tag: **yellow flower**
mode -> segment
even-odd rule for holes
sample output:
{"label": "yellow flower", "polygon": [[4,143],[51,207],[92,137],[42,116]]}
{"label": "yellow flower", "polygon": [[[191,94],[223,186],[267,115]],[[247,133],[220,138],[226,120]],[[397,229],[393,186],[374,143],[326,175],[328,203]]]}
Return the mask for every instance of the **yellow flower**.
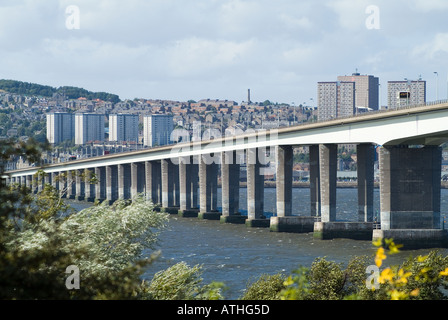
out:
{"label": "yellow flower", "polygon": [[448,276],[448,268],[444,269],[446,270],[440,272],[439,274],[442,276]]}
{"label": "yellow flower", "polygon": [[418,262],[424,262],[427,258],[429,256],[418,256],[417,259]]}
{"label": "yellow flower", "polygon": [[411,276],[412,273],[410,272],[405,273],[403,269],[400,269],[398,273],[399,278],[400,277],[396,282],[397,283],[406,283],[408,282],[407,278],[410,276]]}
{"label": "yellow flower", "polygon": [[379,282],[382,284],[386,283],[387,281],[392,282],[393,280],[394,274],[391,268],[385,268],[381,273],[379,278]]}
{"label": "yellow flower", "polygon": [[293,284],[294,282],[291,276],[289,276],[286,280],[285,282],[284,280],[284,286],[289,286]]}
{"label": "yellow flower", "polygon": [[373,245],[377,247],[383,246],[382,245],[382,239],[380,238],[375,241],[373,241]]}
{"label": "yellow flower", "polygon": [[419,292],[419,288],[414,289],[413,291],[411,291],[410,295],[413,296],[418,296]]}
{"label": "yellow flower", "polygon": [[399,291],[395,289],[394,290],[390,292],[391,298],[391,300],[397,300],[406,299],[408,297],[406,293]]}
{"label": "yellow flower", "polygon": [[382,247],[378,249],[375,258],[375,263],[377,267],[381,267],[382,263],[383,260],[387,258],[387,257],[384,253],[384,247],[383,249]]}

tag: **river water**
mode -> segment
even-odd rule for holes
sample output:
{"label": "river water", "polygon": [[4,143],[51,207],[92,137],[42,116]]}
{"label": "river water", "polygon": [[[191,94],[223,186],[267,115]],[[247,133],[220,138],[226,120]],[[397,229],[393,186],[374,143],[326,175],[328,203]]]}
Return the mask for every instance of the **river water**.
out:
{"label": "river water", "polygon": [[[161,233],[159,247],[161,254],[156,262],[152,264],[144,275],[144,278],[150,280],[156,272],[183,261],[191,266],[202,265],[204,284],[213,281],[223,282],[228,288],[224,293],[225,299],[237,299],[241,297],[249,281],[253,281],[263,274],[274,274],[280,272],[287,274],[301,266],[310,267],[315,258],[324,257],[331,261],[346,263],[353,257],[373,254],[375,250],[370,241],[358,241],[346,239],[322,240],[314,239],[312,233],[302,234],[270,232],[268,228],[248,228],[244,225],[223,224],[218,221],[202,220],[195,218],[181,218],[176,215],[172,215],[167,229]],[[357,189],[347,188],[337,188],[337,220],[357,221]],[[293,202],[294,214],[301,215],[310,215],[309,188],[293,188]],[[385,262],[391,264],[398,264],[410,255],[427,254],[429,250],[405,250],[398,254],[387,258]],[[275,188],[265,188],[265,209],[267,215],[275,213]],[[442,200],[441,207],[442,215],[448,214],[448,190],[442,189]],[[246,208],[246,188],[240,188],[240,208],[244,215]],[[375,188],[374,207],[376,213],[379,209],[379,190]],[[441,253],[448,254],[448,249],[440,249]],[[144,252],[149,256],[152,252]]]}

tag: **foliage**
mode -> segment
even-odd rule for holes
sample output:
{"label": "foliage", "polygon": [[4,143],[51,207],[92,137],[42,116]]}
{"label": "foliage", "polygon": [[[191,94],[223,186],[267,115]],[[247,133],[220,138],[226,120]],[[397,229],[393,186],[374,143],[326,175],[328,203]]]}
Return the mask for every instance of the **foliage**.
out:
{"label": "foliage", "polygon": [[324,258],[319,258],[314,261],[311,268],[301,267],[294,271],[287,279],[284,283],[286,287],[280,294],[281,299],[288,300],[339,300],[358,291],[361,287],[365,285],[365,281],[366,257],[354,257],[348,264],[344,271],[342,264],[328,261]]}
{"label": "foliage", "polygon": [[246,290],[244,294],[241,298],[243,300],[280,300],[280,293],[285,287],[284,283],[286,279],[284,275],[280,273],[277,274],[271,275],[264,274],[260,276],[257,280],[252,283],[249,283]]}
{"label": "foliage", "polygon": [[[142,194],[129,201],[117,201],[111,206],[104,203],[93,206],[76,213],[62,199],[63,192],[48,184],[34,197],[28,188],[17,185],[6,186],[0,179],[0,299],[140,299],[169,298],[169,292],[177,292],[176,298],[191,299],[220,299],[223,284],[217,283],[201,286],[201,266],[189,267],[182,263],[156,275],[154,283],[141,280],[146,267],[156,258],[157,253],[153,253],[149,258],[143,258],[142,254],[145,249],[156,250],[159,232],[167,226],[168,214],[155,211],[151,202],[145,200]],[[23,156],[32,163],[39,164],[41,150],[45,149],[44,145],[19,143],[15,144],[10,141],[0,141],[1,159],[0,172],[4,174],[4,164],[13,156]],[[70,266],[76,266],[80,271],[80,286],[75,290],[69,290],[66,285],[67,277],[66,269]],[[79,176],[87,182],[95,183],[97,178],[86,172],[79,172]],[[45,173],[39,169],[35,177],[41,183],[45,178]],[[68,178],[61,174],[57,179],[62,184]]]}
{"label": "foliage", "polygon": [[120,101],[119,96],[113,94],[102,92],[92,92],[82,88],[67,86],[56,88],[49,86],[13,80],[6,80],[2,79],[0,82],[0,89],[6,91],[10,93],[22,95],[37,96],[52,97],[56,93],[64,94],[70,99],[77,99],[81,97],[84,97],[90,100],[100,99],[101,100],[116,103]]}
{"label": "foliage", "polygon": [[158,300],[217,300],[222,299],[221,291],[223,287],[223,284],[215,282],[201,287],[202,279],[202,266],[197,265],[191,268],[184,262],[181,262],[163,271],[158,272],[154,276],[145,292],[145,298],[148,298]]}
{"label": "foliage", "polygon": [[438,252],[433,250],[429,254],[424,256],[410,257],[400,265],[389,266],[379,271],[388,255],[398,253],[401,246],[394,243],[392,239],[385,239],[374,243],[378,248],[374,257],[374,265],[369,265],[377,268],[378,272],[374,282],[367,283],[371,281],[366,277],[367,257],[357,257],[352,259],[344,271],[341,264],[327,261],[323,258],[317,258],[310,268],[302,267],[294,271],[284,283],[286,287],[281,293],[281,299],[288,300],[339,300],[346,299],[369,300],[439,300],[448,298],[443,290],[448,288],[448,257],[444,257]]}

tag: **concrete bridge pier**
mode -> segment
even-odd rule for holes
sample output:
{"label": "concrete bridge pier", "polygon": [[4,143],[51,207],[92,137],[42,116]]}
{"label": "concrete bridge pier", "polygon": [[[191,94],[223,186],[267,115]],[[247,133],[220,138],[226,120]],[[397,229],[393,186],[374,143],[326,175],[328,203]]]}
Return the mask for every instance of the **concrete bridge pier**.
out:
{"label": "concrete bridge pier", "polygon": [[116,167],[118,167],[118,198],[121,200],[130,199],[131,174],[131,168],[129,164],[120,164]]}
{"label": "concrete bridge pier", "polygon": [[414,148],[406,146],[385,146],[380,149],[380,192],[381,230],[373,230],[373,239],[393,238],[395,243],[403,244],[405,249],[429,247],[447,247],[447,235],[446,230],[440,229],[441,167],[441,149],[437,146],[428,145],[421,148]]}
{"label": "concrete bridge pier", "polygon": [[162,203],[162,194],[161,171],[161,161],[145,161],[145,183],[146,199],[151,201],[156,206],[160,206]]}
{"label": "concrete bridge pier", "polygon": [[130,166],[131,181],[130,182],[130,198],[133,199],[140,193],[144,193],[145,173],[145,167],[144,163],[138,162],[136,163],[131,163]]}
{"label": "concrete bridge pier", "polygon": [[221,222],[226,223],[244,224],[246,220],[246,217],[241,215],[239,211],[239,193],[240,171],[240,165],[237,153],[236,151],[221,152],[221,175],[222,197],[222,215],[220,219]]}
{"label": "concrete bridge pier", "polygon": [[162,204],[161,211],[177,215],[180,207],[176,205],[176,198],[179,194],[179,189],[175,190],[180,186],[178,185],[179,177],[178,166],[173,163],[171,159],[162,159],[161,162],[161,176],[162,198]]}
{"label": "concrete bridge pier", "polygon": [[95,174],[98,181],[96,185],[95,186],[95,201],[102,202],[106,200],[106,168],[104,167],[97,167],[93,170],[95,170]]}
{"label": "concrete bridge pier", "polygon": [[76,170],[75,177],[76,191],[75,195],[75,199],[79,201],[83,201],[85,198],[85,182],[83,178],[82,177],[84,170]]}
{"label": "concrete bridge pier", "polygon": [[94,173],[94,169],[90,168],[88,168],[84,170],[85,174],[85,200],[89,202],[94,202],[95,198],[95,184],[90,183],[90,179],[91,180]]}
{"label": "concrete bridge pier", "polygon": [[111,166],[106,166],[106,200],[107,200],[109,204],[113,204],[118,198],[118,169],[117,165],[113,165]]}
{"label": "concrete bridge pier", "polygon": [[198,217],[198,210],[192,207],[193,197],[192,198],[193,189],[193,180],[195,172],[194,168],[193,157],[187,156],[189,157],[179,157],[179,181],[180,203],[180,209],[178,212],[179,216],[186,217]]}
{"label": "concrete bridge pier", "polygon": [[321,220],[314,223],[314,237],[322,239],[346,238],[360,240],[371,240],[373,228],[373,182],[374,148],[369,144],[362,144],[357,146],[358,166],[358,221],[336,221],[336,201],[337,179],[337,144],[319,145],[320,181],[321,215]]}
{"label": "concrete bridge pier", "polygon": [[67,199],[75,199],[76,195],[76,185],[75,180],[74,171],[70,170],[68,171],[67,172]]}
{"label": "concrete bridge pier", "polygon": [[198,215],[198,219],[215,220],[220,220],[221,213],[217,209],[217,194],[218,172],[219,166],[218,168],[219,157],[217,161],[214,155],[202,155],[198,157],[199,165],[199,195],[200,209]]}
{"label": "concrete bridge pier", "polygon": [[247,204],[248,216],[245,224],[249,227],[269,227],[270,222],[271,221],[264,216],[264,176],[262,171],[261,173],[262,166],[260,159],[260,150],[255,148],[251,149],[247,149],[246,152],[247,176]]}
{"label": "concrete bridge pier", "polygon": [[59,183],[60,183],[57,178],[59,174],[59,172],[52,172],[54,173],[50,173],[51,177],[51,184],[54,189],[58,191],[60,190]]}
{"label": "concrete bridge pier", "polygon": [[314,227],[314,217],[292,215],[292,211],[293,165],[293,146],[277,146],[275,154],[276,160],[276,187],[277,209],[277,216],[271,217],[270,222],[270,230],[274,232],[290,232],[301,233],[312,232]]}

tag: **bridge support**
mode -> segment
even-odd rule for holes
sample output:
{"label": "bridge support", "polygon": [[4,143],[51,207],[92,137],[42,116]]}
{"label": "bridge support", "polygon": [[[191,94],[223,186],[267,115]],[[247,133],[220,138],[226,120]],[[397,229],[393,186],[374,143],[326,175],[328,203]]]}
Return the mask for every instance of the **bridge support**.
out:
{"label": "bridge support", "polygon": [[131,171],[130,165],[128,164],[119,164],[118,167],[118,198],[121,200],[129,199],[130,197]]}
{"label": "bridge support", "polygon": [[171,159],[162,159],[161,162],[161,175],[162,197],[162,206],[161,211],[173,214],[177,214],[179,209],[176,205],[176,197],[179,196],[179,185],[178,183],[179,179],[178,166],[173,163]]}
{"label": "bridge support", "polygon": [[95,184],[90,183],[90,179],[91,180],[94,173],[94,169],[93,169],[88,168],[84,170],[85,174],[85,200],[89,202],[94,202],[95,198]]}
{"label": "bridge support", "polygon": [[336,202],[337,180],[337,145],[319,145],[320,181],[321,213],[321,221],[314,222],[314,237],[320,239],[346,238],[360,240],[371,240],[373,229],[373,172],[374,150],[373,146],[366,144],[359,145],[357,148],[358,162],[358,222],[346,222],[336,221]]}
{"label": "bridge support", "polygon": [[217,212],[217,197],[218,165],[215,160],[213,156],[211,157],[203,155],[198,156],[199,162],[199,174],[200,204],[200,208],[198,218],[202,219],[213,220],[220,220],[221,213]]}
{"label": "bridge support", "polygon": [[161,163],[158,161],[145,161],[145,179],[146,199],[151,201],[155,206],[161,205],[162,201],[162,195],[161,172]]}
{"label": "bridge support", "polygon": [[292,213],[293,163],[293,146],[278,146],[276,149],[276,182],[277,204],[277,216],[271,217],[270,222],[270,230],[274,232],[284,232],[303,233],[312,232],[314,228],[314,217],[306,216],[293,216]]}
{"label": "bridge support", "polygon": [[131,179],[130,194],[131,199],[134,199],[139,193],[143,193],[144,191],[145,166],[144,163],[136,162],[138,163],[131,163],[130,166]]}
{"label": "bridge support", "polygon": [[380,192],[381,230],[374,230],[373,239],[386,238],[393,238],[395,243],[403,244],[405,248],[423,247],[428,246],[434,247],[434,242],[438,242],[439,246],[446,246],[447,238],[445,230],[440,230],[441,156],[441,149],[437,146],[426,146],[422,148],[412,148],[405,146],[385,146],[380,149]]}
{"label": "bridge support", "polygon": [[221,175],[222,197],[222,214],[220,221],[224,223],[229,223],[244,224],[246,220],[246,217],[241,215],[239,211],[239,193],[240,171],[240,166],[236,151],[230,151],[221,153]]}
{"label": "bridge support", "polygon": [[198,210],[192,208],[192,200],[193,186],[192,182],[194,178],[193,174],[195,173],[194,170],[193,157],[179,157],[179,180],[180,202],[180,209],[178,212],[179,215],[185,217],[198,217]]}
{"label": "bridge support", "polygon": [[118,198],[118,192],[117,188],[118,182],[118,168],[115,164],[111,166],[107,166],[106,169],[106,199],[110,205],[111,204],[114,203]]}
{"label": "bridge support", "polygon": [[373,209],[374,187],[374,158],[375,150],[373,145],[369,144],[361,144],[357,146],[357,160],[358,192],[358,222],[373,222]]}
{"label": "bridge support", "polygon": [[104,167],[96,167],[95,170],[95,174],[98,181],[96,185],[95,186],[95,201],[102,202],[106,199],[106,168]]}
{"label": "bridge support", "polygon": [[336,221],[336,199],[337,177],[337,149],[338,145],[334,144],[328,144],[326,145],[320,145],[319,148],[320,172],[320,186],[321,208],[321,218],[322,222],[331,222]]}
{"label": "bridge support", "polygon": [[260,155],[258,149],[254,148],[255,149],[247,149],[246,152],[247,176],[247,204],[248,216],[245,224],[249,227],[268,227],[271,221],[264,216],[264,174],[261,172],[262,166],[260,162]]}

